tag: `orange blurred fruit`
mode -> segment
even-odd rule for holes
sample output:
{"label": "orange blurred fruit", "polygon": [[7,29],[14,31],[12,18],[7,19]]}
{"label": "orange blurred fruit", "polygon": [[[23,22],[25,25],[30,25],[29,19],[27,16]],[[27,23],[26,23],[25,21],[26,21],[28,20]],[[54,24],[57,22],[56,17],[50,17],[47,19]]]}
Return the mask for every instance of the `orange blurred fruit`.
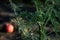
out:
{"label": "orange blurred fruit", "polygon": [[8,33],[12,33],[14,30],[14,26],[12,24],[8,23],[4,24],[6,25],[6,32]]}

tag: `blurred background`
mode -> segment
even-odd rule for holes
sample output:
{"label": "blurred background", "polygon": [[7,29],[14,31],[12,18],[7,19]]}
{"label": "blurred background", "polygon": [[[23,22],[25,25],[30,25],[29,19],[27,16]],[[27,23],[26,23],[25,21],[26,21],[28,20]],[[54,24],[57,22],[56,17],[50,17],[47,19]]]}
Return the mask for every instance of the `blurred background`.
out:
{"label": "blurred background", "polygon": [[[60,40],[60,3],[59,5],[60,1],[60,0],[0,0],[0,40]],[[13,25],[14,27],[14,32],[12,33],[6,33],[5,30],[5,25],[3,24],[8,23],[9,23]]]}

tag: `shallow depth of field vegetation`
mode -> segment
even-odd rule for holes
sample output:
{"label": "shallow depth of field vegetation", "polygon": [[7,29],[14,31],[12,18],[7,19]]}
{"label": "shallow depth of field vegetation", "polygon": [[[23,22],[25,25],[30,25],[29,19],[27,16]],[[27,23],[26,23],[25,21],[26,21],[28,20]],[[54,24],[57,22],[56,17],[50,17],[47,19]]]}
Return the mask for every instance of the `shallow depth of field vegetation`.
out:
{"label": "shallow depth of field vegetation", "polygon": [[15,32],[16,30],[18,34],[19,32],[19,37],[22,37],[20,38],[22,39],[18,38],[18,40],[59,40],[60,40],[60,0],[9,0],[8,2],[10,3],[8,4],[9,6],[13,12],[13,14],[10,19],[12,19],[9,21],[15,25]]}

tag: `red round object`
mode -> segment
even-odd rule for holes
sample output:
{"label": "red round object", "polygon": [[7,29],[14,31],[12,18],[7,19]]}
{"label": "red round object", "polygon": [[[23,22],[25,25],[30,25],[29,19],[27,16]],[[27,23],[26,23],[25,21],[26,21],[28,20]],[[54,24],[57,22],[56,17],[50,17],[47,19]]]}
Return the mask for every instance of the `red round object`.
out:
{"label": "red round object", "polygon": [[6,23],[6,32],[11,33],[14,31],[14,26],[12,24]]}

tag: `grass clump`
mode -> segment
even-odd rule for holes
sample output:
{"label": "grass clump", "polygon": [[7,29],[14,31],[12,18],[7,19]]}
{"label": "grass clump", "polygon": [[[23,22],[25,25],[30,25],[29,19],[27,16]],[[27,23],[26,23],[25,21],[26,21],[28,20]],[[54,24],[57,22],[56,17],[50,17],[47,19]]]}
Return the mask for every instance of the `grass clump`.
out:
{"label": "grass clump", "polygon": [[[46,30],[45,28],[49,28],[53,29],[49,31],[55,32],[56,36],[56,38],[58,34],[56,33],[60,31],[58,29],[60,25],[60,15],[59,17],[60,13],[60,3],[59,5],[60,1],[60,0],[48,0],[42,1],[44,0],[40,1],[42,0],[34,0],[32,1],[33,3],[34,8],[35,6],[35,11],[33,12],[26,11],[29,9],[25,10],[20,8],[23,8],[23,5],[19,5],[21,6],[15,4],[15,3],[12,2],[12,0],[9,0],[11,6],[14,11],[15,15],[16,22],[18,25],[18,32],[22,31],[23,39],[26,40],[47,40],[48,39],[47,36],[50,32],[47,34],[46,32],[50,29]],[[22,19],[23,20],[20,20],[20,16]],[[17,1],[18,1],[19,0],[17,0]],[[29,1],[28,0],[28,2],[29,2]],[[31,8],[31,10],[32,10],[32,9]],[[58,38],[58,40],[59,40],[59,39]]]}

